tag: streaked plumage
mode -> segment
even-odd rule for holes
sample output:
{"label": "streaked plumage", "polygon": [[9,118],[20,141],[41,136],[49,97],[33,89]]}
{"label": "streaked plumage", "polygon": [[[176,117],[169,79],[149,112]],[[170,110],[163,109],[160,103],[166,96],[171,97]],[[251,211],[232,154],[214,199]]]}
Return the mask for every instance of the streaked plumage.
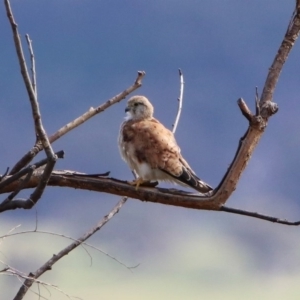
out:
{"label": "streaked plumage", "polygon": [[122,158],[126,161],[130,168],[138,175],[138,179],[131,183],[138,187],[141,183],[154,180],[174,182],[183,185],[187,185],[202,193],[208,192],[213,189],[207,184],[199,179],[182,156],[179,148],[172,132],[166,128],[157,120],[153,116],[154,109],[152,105],[146,97],[142,96],[134,96],[129,99],[125,111],[127,115],[125,120],[121,126],[119,137],[119,147]]}

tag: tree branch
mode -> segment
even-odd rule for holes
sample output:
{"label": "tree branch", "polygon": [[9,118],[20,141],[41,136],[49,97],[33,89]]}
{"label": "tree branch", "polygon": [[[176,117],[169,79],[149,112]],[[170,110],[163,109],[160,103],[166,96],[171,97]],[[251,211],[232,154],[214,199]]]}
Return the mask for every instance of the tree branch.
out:
{"label": "tree branch", "polygon": [[262,220],[269,221],[275,223],[287,225],[299,226],[300,225],[300,221],[293,222],[275,217],[265,215],[257,213],[258,212],[252,212],[244,210],[232,208],[230,207],[222,206],[220,209],[220,211],[222,211],[235,214],[247,216],[260,219]]}
{"label": "tree branch", "polygon": [[5,4],[8,18],[10,22],[13,34],[17,56],[19,61],[21,72],[29,98],[31,106],[34,123],[36,132],[38,136],[41,141],[46,153],[47,157],[54,159],[54,153],[51,147],[41,121],[41,115],[38,103],[35,92],[28,73],[21,42],[20,37],[16,23],[13,16],[9,0],[5,0]]}
{"label": "tree branch", "polygon": [[[48,184],[51,186],[58,186],[107,193],[149,202],[201,210],[211,210],[228,212],[256,218],[281,224],[300,226],[300,221],[292,222],[278,218],[238,209],[230,208],[219,204],[220,200],[213,195],[209,196],[201,195],[178,190],[153,187],[146,187],[140,186],[138,190],[133,186],[124,181],[119,180],[100,175],[78,174],[74,171],[54,171],[51,176]],[[32,188],[39,182],[39,172],[35,171],[30,180],[26,188]],[[24,208],[15,201],[11,201],[6,207],[0,207],[0,212],[18,208]],[[12,184],[4,188],[0,193],[12,191],[18,186],[18,182],[13,182]]]}
{"label": "tree branch", "polygon": [[[56,132],[49,137],[49,142],[52,143],[73,129],[77,127],[97,114],[102,112],[114,104],[119,102],[135,90],[142,86],[142,80],[146,73],[143,71],[138,71],[138,75],[133,85],[132,85],[117,95],[113,97],[104,103],[95,108],[91,107],[87,112],[65,125]],[[11,176],[17,172],[22,168],[28,164],[43,148],[43,147],[40,143],[36,143],[34,147],[23,156],[15,165],[10,172]]]}
{"label": "tree branch", "polygon": [[104,218],[96,224],[96,226],[92,228],[81,237],[62,250],[58,254],[54,254],[52,258],[47,261],[46,263],[33,273],[30,273],[19,290],[17,294],[14,298],[14,300],[22,300],[28,290],[33,284],[35,279],[39,278],[44,272],[51,270],[53,265],[62,258],[80,245],[90,237],[96,232],[100,230],[114,215],[118,213],[121,208],[126,201],[123,197],[117,204],[110,212],[108,215],[104,216]]}
{"label": "tree branch", "polygon": [[30,40],[30,38],[28,34],[25,34],[26,38],[30,55],[31,61],[31,72],[32,76],[31,79],[32,87],[35,93],[35,97],[37,98],[37,87],[36,76],[35,61],[33,49],[32,44],[32,40]]}
{"label": "tree branch", "polygon": [[[11,8],[9,0],[5,0],[5,5],[7,13],[8,18],[11,25],[12,30],[18,59],[20,64],[21,72],[27,91],[31,106],[33,120],[34,122],[35,132],[42,144],[48,160],[44,171],[41,180],[37,186],[35,190],[30,196],[27,203],[31,203],[33,205],[39,200],[43,193],[55,164],[57,159],[57,158],[52,148],[45,131],[43,125],[40,111],[37,98],[36,90],[34,89],[34,85],[31,81],[28,73],[25,59],[20,38],[18,31],[17,25],[14,19]],[[29,45],[30,51],[33,57],[33,51],[31,46],[31,42],[29,39]],[[36,80],[34,75],[32,79]],[[34,71],[34,64],[32,68]],[[5,199],[9,200],[10,198]]]}
{"label": "tree branch", "polygon": [[179,96],[177,100],[178,100],[178,109],[174,124],[173,123],[172,133],[175,134],[177,128],[181,113],[182,109],[183,97],[184,85],[184,81],[183,74],[181,70],[182,69],[179,69],[180,85],[180,91]]}
{"label": "tree branch", "polygon": [[[269,118],[279,110],[277,104],[272,102],[273,94],[281,71],[290,51],[299,35],[300,27],[300,9],[297,5],[285,36],[274,59],[266,80],[261,98],[259,102],[259,109],[255,109],[257,114],[253,115],[246,104],[241,98],[239,101],[239,105],[243,114],[249,122],[249,127],[244,135],[241,139],[235,156],[229,168],[218,187],[214,190],[212,198],[219,203],[220,207],[224,205],[236,187],[239,179],[241,175],[248,163],[266,127]],[[259,98],[257,94],[255,98]],[[256,99],[256,107],[258,101]]]}

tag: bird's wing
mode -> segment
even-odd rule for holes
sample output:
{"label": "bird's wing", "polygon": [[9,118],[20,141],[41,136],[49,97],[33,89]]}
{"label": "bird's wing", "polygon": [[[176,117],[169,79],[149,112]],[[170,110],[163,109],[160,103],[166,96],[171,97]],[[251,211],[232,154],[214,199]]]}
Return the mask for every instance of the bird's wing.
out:
{"label": "bird's wing", "polygon": [[150,119],[139,121],[129,121],[127,127],[125,124],[123,131],[123,136],[124,142],[130,142],[133,147],[136,160],[140,163],[146,162],[150,165],[152,169],[159,169],[171,176],[176,180],[192,187],[201,192],[207,192],[213,189],[210,186],[197,177],[195,173],[180,153],[180,149],[175,140],[173,133],[162,125],[157,119]]}
{"label": "bird's wing", "polygon": [[133,142],[137,158],[140,163],[146,162],[154,169],[161,169],[175,176],[179,176],[182,170],[182,164],[180,160],[181,157],[179,148],[171,131],[166,128],[156,119],[152,118],[153,119],[138,121],[132,124],[131,128],[132,130]]}

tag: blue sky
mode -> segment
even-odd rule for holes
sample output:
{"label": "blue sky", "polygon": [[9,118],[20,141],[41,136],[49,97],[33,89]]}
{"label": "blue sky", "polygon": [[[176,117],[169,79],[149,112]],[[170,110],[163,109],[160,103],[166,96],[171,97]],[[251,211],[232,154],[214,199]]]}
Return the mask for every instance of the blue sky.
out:
{"label": "blue sky", "polygon": [[[234,155],[239,139],[248,127],[235,102],[242,96],[250,107],[254,107],[255,85],[261,91],[269,68],[283,37],[293,9],[294,0],[268,1],[207,0],[203,1],[124,1],[29,1],[12,1],[13,10],[24,42],[24,35],[28,33],[32,39],[36,58],[39,102],[46,131],[50,134],[89,109],[102,103],[133,83],[138,69],[147,71],[142,86],[135,94],[145,94],[155,106],[155,116],[169,128],[173,124],[176,113],[179,88],[178,68],[182,69],[185,79],[185,88],[183,110],[176,137],[184,155],[198,175],[213,186],[218,184]],[[89,259],[83,250],[77,250],[41,279],[58,285],[68,293],[86,299],[99,299],[99,294],[108,299],[163,299],[167,297],[174,299],[227,299],[234,299],[247,289],[246,299],[298,299],[300,270],[299,229],[271,224],[258,220],[222,213],[190,210],[130,200],[118,215],[90,241],[128,265],[140,264],[133,274],[97,252],[93,252],[93,266],[89,267]],[[282,72],[274,97],[280,111],[270,120],[269,125],[228,205],[294,220],[300,219],[299,192],[299,139],[300,46],[296,44]],[[65,159],[58,162],[56,168],[76,170],[89,173],[111,171],[111,176],[122,179],[131,179],[131,172],[120,157],[116,142],[120,124],[124,117],[125,100],[102,113],[53,144],[55,150],[66,150]],[[19,70],[10,28],[5,12],[0,9],[1,38],[0,73],[1,133],[3,140],[1,151],[1,169],[11,166],[33,145],[35,139],[29,104]],[[118,200],[116,196],[68,189],[49,188],[37,206],[40,229],[58,232],[77,237],[108,212]],[[22,237],[7,239],[0,244],[2,259],[25,272],[32,271],[68,243],[52,236],[28,235]],[[2,213],[0,223],[1,235],[18,224],[22,224],[22,230],[34,228],[35,210]],[[12,298],[20,283],[15,279],[1,276],[0,289],[8,286],[6,298]],[[64,299],[60,293],[54,299]],[[29,293],[26,299],[32,299]]]}

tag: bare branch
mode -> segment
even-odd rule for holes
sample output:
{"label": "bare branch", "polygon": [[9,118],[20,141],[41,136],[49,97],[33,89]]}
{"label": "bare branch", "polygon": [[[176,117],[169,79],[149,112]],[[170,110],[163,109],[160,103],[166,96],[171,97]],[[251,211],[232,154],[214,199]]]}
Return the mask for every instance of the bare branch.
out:
{"label": "bare branch", "polygon": [[300,221],[293,222],[275,217],[265,215],[257,213],[258,212],[252,212],[244,210],[232,208],[224,206],[223,205],[220,209],[220,211],[222,211],[235,214],[247,216],[257,218],[262,220],[269,221],[275,223],[287,225],[299,226],[300,225]]}
{"label": "bare branch", "polygon": [[138,71],[138,75],[133,85],[132,85],[120,93],[99,106],[95,108],[91,108],[85,113],[71,122],[67,124],[61,128],[55,133],[50,136],[49,139],[52,143],[67,133],[71,130],[75,128],[97,114],[102,112],[114,104],[118,103],[128,95],[138,88],[142,86],[142,80],[146,73],[143,71]]}
{"label": "bare branch", "polygon": [[258,89],[256,86],[255,100],[256,116],[262,115],[261,114],[260,105],[260,101],[258,93]]}
{"label": "bare branch", "polygon": [[[21,279],[29,280],[33,280],[39,287],[40,283],[43,287],[50,287],[58,291],[70,299],[82,299],[78,297],[72,296],[66,293],[55,285],[36,279],[32,279],[32,278],[26,275],[22,272],[14,268],[10,267],[7,267],[1,271],[1,275],[5,275],[14,276],[18,278],[21,282],[22,283]],[[38,293],[32,290],[29,290],[33,293],[43,299],[48,299],[40,295],[40,290]],[[5,264],[4,262],[0,261],[1,263]]]}
{"label": "bare branch", "polygon": [[[275,88],[277,83],[283,66],[293,46],[299,35],[300,27],[300,10],[299,1],[296,1],[295,9],[293,13],[292,18],[289,24],[284,38],[280,46],[277,54],[274,59],[269,71],[264,87],[261,98],[261,107],[268,101],[272,101]],[[263,117],[268,118],[268,113]]]}
{"label": "bare branch", "polygon": [[[16,226],[12,229],[6,234],[0,237],[3,240],[9,237],[26,234],[33,233],[44,234],[61,237],[64,238],[77,242],[79,242],[80,241],[76,239],[66,235],[48,231],[38,230],[37,229],[25,231],[13,232],[16,228],[20,227],[20,225],[19,225],[17,226]],[[128,266],[119,260],[115,257],[97,247],[94,246],[86,242],[82,242],[80,246],[81,246],[86,250],[87,254],[91,257],[88,252],[83,246],[86,246],[95,250],[113,260],[127,269],[131,271],[139,265],[129,266]]]}
{"label": "bare branch", "polygon": [[18,28],[13,16],[9,0],[5,0],[5,4],[8,18],[10,22],[13,33],[14,41],[17,54],[21,70],[21,73],[26,87],[30,102],[32,110],[33,120],[34,120],[35,130],[39,137],[42,142],[44,148],[48,158],[54,156],[54,152],[50,146],[49,142],[42,124],[40,111],[35,92],[28,73],[21,42],[19,33]]}
{"label": "bare branch", "polygon": [[[50,178],[49,183],[50,186],[70,187],[80,189],[107,193],[154,203],[183,207],[192,209],[222,211],[230,212],[247,216],[254,217],[264,220],[289,225],[300,226],[300,221],[292,222],[276,218],[242,210],[228,208],[221,204],[223,201],[222,195],[213,194],[210,196],[191,193],[174,189],[147,187],[140,186],[138,190],[133,186],[129,184],[125,181],[121,181],[113,178],[103,177],[93,177],[88,175],[84,176],[83,174],[77,176],[74,171],[72,175],[69,170],[65,175],[62,171],[54,171]],[[39,177],[35,171],[29,183],[26,188],[31,188],[38,183]],[[7,207],[0,208],[0,212],[7,210],[19,208],[23,208],[13,201],[6,206]],[[14,183],[5,189],[13,190],[17,184],[15,181]],[[11,235],[19,234],[17,232]]]}
{"label": "bare branch", "polygon": [[29,50],[31,61],[31,72],[32,74],[31,79],[32,87],[35,93],[35,97],[37,98],[37,89],[36,76],[35,61],[33,49],[32,44],[32,40],[30,40],[30,38],[28,34],[25,34]]}
{"label": "bare branch", "polygon": [[8,166],[4,174],[0,176],[0,183],[3,179],[3,177],[4,179],[6,175],[7,176],[9,171],[9,167]]}
{"label": "bare branch", "polygon": [[260,109],[256,111],[260,114],[253,115],[243,101],[239,101],[239,105],[243,114],[249,120],[249,127],[244,135],[241,139],[235,156],[229,168],[218,187],[214,190],[212,198],[214,198],[220,205],[220,207],[224,205],[236,187],[239,179],[241,175],[248,163],[256,147],[266,128],[269,117],[276,113],[278,110],[277,104],[271,101],[281,70],[287,57],[299,34],[300,28],[300,11],[298,6],[297,11],[294,15],[293,19],[275,57],[272,65],[269,71],[260,101]]}
{"label": "bare branch", "polygon": [[250,109],[248,107],[245,101],[241,98],[239,98],[237,102],[240,109],[243,115],[244,116],[245,116],[248,121],[251,122],[252,120],[252,116],[253,116]]}
{"label": "bare branch", "polygon": [[57,158],[52,148],[45,131],[43,127],[38,101],[36,96],[36,92],[33,88],[33,84],[30,79],[27,69],[26,63],[23,52],[22,46],[19,35],[16,23],[13,16],[9,0],[5,0],[5,5],[7,13],[8,18],[11,25],[12,30],[17,54],[21,70],[22,77],[26,87],[30,102],[31,106],[33,119],[34,123],[35,131],[37,135],[42,144],[48,159],[45,169],[40,182],[33,193],[30,196],[27,202],[29,205],[33,205],[39,200],[43,193],[55,164],[57,159]]}
{"label": "bare branch", "polygon": [[25,60],[22,47],[21,42],[16,23],[13,16],[9,0],[4,0],[7,14],[13,33],[13,36],[16,50],[21,70],[21,72],[30,100],[30,101],[34,101],[35,97],[35,94],[29,77]]}
{"label": "bare branch", "polygon": [[[73,187],[71,188],[104,192],[121,196],[125,196],[142,200],[170,205],[181,206],[189,208],[202,209],[218,209],[219,205],[215,203],[205,196],[200,196],[196,194],[184,192],[173,189],[168,189],[145,187],[140,187],[138,190],[133,186],[124,181],[106,177],[92,177],[87,174],[85,177],[82,173],[79,177],[75,172],[71,173],[68,170],[64,175],[62,171],[53,171],[48,184],[50,186]],[[24,208],[22,203],[21,204],[17,200],[7,203],[5,207],[0,207],[0,212],[20,208]],[[26,188],[33,188],[38,184],[41,175],[38,169],[32,176]],[[12,191],[18,186],[18,180],[8,186],[4,187],[0,193],[4,193]]]}
{"label": "bare branch", "polygon": [[179,69],[180,85],[180,91],[178,101],[178,109],[175,121],[172,127],[173,127],[172,131],[174,135],[175,133],[177,128],[181,113],[182,109],[183,97],[184,85],[184,81],[183,74],[181,70],[182,69]]}
{"label": "bare branch", "polygon": [[104,218],[96,224],[96,226],[92,228],[88,231],[81,237],[77,240],[72,243],[50,259],[42,266],[32,274],[32,273],[29,274],[23,285],[19,290],[17,294],[13,300],[22,300],[25,295],[27,291],[32,285],[36,279],[40,277],[42,274],[51,269],[54,264],[62,258],[80,245],[96,232],[102,228],[116,213],[118,213],[121,208],[126,201],[126,197],[123,197],[111,211],[108,215],[104,216]]}
{"label": "bare branch", "polygon": [[[123,99],[129,94],[131,93],[142,85],[142,80],[146,73],[143,71],[138,71],[138,75],[133,85],[132,85],[117,95],[113,97],[104,103],[95,108],[91,108],[81,116],[70,122],[61,128],[55,133],[49,137],[50,144],[52,143],[73,129],[82,124],[97,114],[102,112],[114,104],[119,102]],[[25,166],[43,149],[43,145],[36,143],[36,145],[20,159],[12,169],[9,173],[12,175],[19,171],[19,170]]]}

